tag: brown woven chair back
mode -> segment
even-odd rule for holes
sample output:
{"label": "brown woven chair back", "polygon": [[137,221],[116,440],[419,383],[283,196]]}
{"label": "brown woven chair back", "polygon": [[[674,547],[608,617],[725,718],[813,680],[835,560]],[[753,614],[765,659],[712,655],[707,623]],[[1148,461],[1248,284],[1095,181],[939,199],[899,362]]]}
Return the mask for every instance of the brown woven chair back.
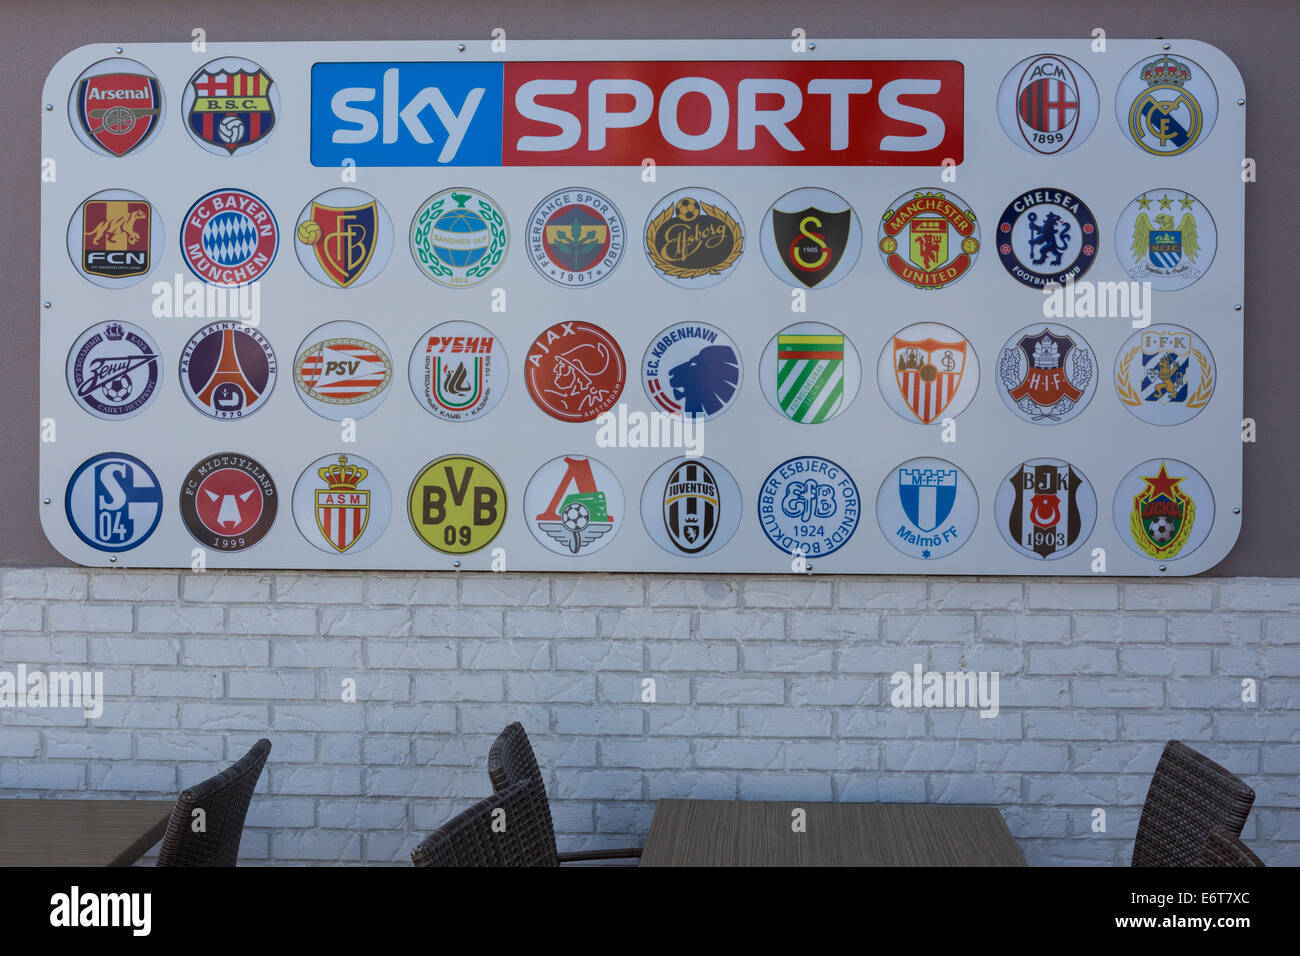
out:
{"label": "brown woven chair back", "polygon": [[531,780],[520,780],[491,795],[455,817],[424,840],[411,853],[415,867],[559,867],[545,794]]}
{"label": "brown woven chair back", "polygon": [[1240,834],[1255,797],[1254,791],[1239,778],[1212,760],[1175,740],[1167,743],[1153,776],[1140,819],[1132,859],[1132,866],[1191,866],[1195,864],[1213,828],[1219,824],[1234,837]]}
{"label": "brown woven chair back", "polygon": [[1265,863],[1238,838],[1221,826],[1217,826],[1211,829],[1210,835],[1200,853],[1196,865],[1202,867],[1266,867]]}
{"label": "brown woven chair back", "polygon": [[[157,862],[157,866],[235,866],[247,811],[255,788],[272,746],[270,741],[264,738],[257,741],[248,753],[225,770],[180,794],[170,816]],[[203,830],[195,832],[195,809],[203,810]]]}
{"label": "brown woven chair back", "polygon": [[506,727],[489,748],[488,771],[494,791],[502,791],[512,783],[525,779],[534,780],[541,789],[545,789],[542,774],[529,740],[521,723],[515,722]]}

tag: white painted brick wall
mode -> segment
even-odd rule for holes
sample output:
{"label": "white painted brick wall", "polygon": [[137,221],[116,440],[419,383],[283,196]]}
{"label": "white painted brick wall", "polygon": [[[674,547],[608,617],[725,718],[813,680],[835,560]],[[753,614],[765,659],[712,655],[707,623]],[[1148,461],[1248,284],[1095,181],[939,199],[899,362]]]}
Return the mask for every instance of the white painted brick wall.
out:
{"label": "white painted brick wall", "polygon": [[[1244,837],[1269,864],[1300,864],[1300,580],[1109,581],[974,579],[509,575],[173,573],[11,568],[0,573],[0,666],[102,670],[109,699],[98,721],[75,710],[0,710],[0,795],[166,795],[212,774],[264,735],[275,745],[248,819],[242,855],[248,863],[405,863],[419,838],[489,791],[485,760],[492,737],[513,719],[525,723],[544,768],[562,850],[643,842],[657,800],[668,797],[982,803],[999,806],[1031,864],[1126,864],[1151,771],[1167,738],[1180,737],[1244,777],[1258,794]],[[898,669],[957,670],[999,672],[1001,713],[987,720],[970,711],[891,708],[888,675]],[[1242,678],[1258,681],[1258,703],[1241,703]],[[1091,832],[1095,807],[1107,810],[1107,832]],[[645,677],[655,679],[656,702],[640,700]],[[356,681],[357,703],[339,699],[348,678]]]}

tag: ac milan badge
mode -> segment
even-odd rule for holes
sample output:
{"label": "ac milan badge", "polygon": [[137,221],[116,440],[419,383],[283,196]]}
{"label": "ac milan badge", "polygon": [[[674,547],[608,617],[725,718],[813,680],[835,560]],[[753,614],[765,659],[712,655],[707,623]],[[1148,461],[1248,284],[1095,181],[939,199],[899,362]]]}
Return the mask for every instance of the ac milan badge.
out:
{"label": "ac milan badge", "polygon": [[1154,290],[1175,291],[1190,286],[1205,274],[1211,266],[1217,247],[1217,231],[1211,214],[1199,200],[1184,191],[1162,187],[1149,190],[1132,201],[1121,213],[1116,223],[1115,246],[1121,265],[1131,278],[1140,282],[1149,282]]}
{"label": "ac milan badge", "polygon": [[568,287],[591,286],[607,278],[621,260],[626,247],[625,227],[619,211],[608,198],[592,190],[574,187],[557,191],[541,201],[530,216],[527,236],[530,260],[542,276],[559,285]]}
{"label": "ac milan badge", "polygon": [[1215,516],[1214,498],[1208,483],[1196,469],[1181,461],[1157,458],[1143,463],[1131,470],[1118,485],[1113,504],[1113,517],[1120,536],[1131,549],[1142,556],[1161,561],[1177,559],[1191,554],[1208,538]]}
{"label": "ac milan badge", "polygon": [[152,204],[139,194],[123,189],[109,189],[96,193],[83,202],[74,213],[68,227],[67,246],[72,263],[87,280],[102,288],[126,288],[143,280],[153,267],[162,251],[164,228]]}
{"label": "ac milan badge", "polygon": [[1030,152],[1045,155],[1063,154],[1082,144],[1092,132],[1099,115],[1099,96],[1092,78],[1080,64],[1066,57],[1049,54],[1040,54],[1021,61],[1012,68],[1001,83],[997,96],[997,109],[1000,123],[1008,138],[1018,146]]}
{"label": "ac milan badge", "polygon": [[728,335],[717,328],[700,322],[684,322],[665,329],[652,340],[643,358],[642,371],[646,393],[658,411],[702,422],[719,416],[730,406],[739,393],[741,378],[740,351]]}
{"label": "ac milan badge", "polygon": [[858,353],[851,341],[837,329],[821,323],[807,322],[788,326],[769,341],[760,360],[759,373],[764,394],[771,406],[788,419],[803,424],[818,424],[829,421],[846,409],[856,396],[861,380],[861,365]]}
{"label": "ac milan badge", "polygon": [[226,321],[213,323],[201,329],[190,338],[183,349],[180,365],[180,380],[183,393],[194,407],[208,417],[219,420],[234,420],[244,418],[262,408],[268,402],[279,371],[276,357],[267,339],[256,329],[238,322]]}
{"label": "ac milan badge", "polygon": [[122,157],[145,145],[160,127],[165,110],[163,90],[155,74],[141,63],[131,59],[113,58],[96,63],[83,72],[73,84],[68,103],[69,122],[77,138],[89,148],[102,155]]}
{"label": "ac milan badge", "polygon": [[271,267],[278,249],[278,229],[274,215],[256,195],[241,189],[223,188],[208,193],[193,204],[185,216],[181,236],[181,250],[187,266],[199,279],[215,285],[235,287],[257,280]]}
{"label": "ac milan badge", "polygon": [[275,484],[267,470],[256,460],[240,453],[226,452],[210,456],[197,463],[188,473],[182,483],[180,506],[183,522],[193,537],[205,547],[225,552],[238,552],[256,545],[269,531],[275,519],[278,503]]}
{"label": "ac milan badge", "polygon": [[1190,151],[1209,134],[1217,118],[1218,98],[1213,82],[1205,71],[1191,60],[1166,54],[1136,63],[1125,75],[1117,86],[1115,104],[1117,121],[1125,137],[1149,155],[1174,156]]}
{"label": "ac milan badge", "polygon": [[353,454],[333,454],[322,457],[307,467],[297,481],[293,494],[292,507],[295,523],[306,540],[319,550],[334,554],[354,554],[366,549],[383,534],[391,516],[392,502],[389,487],[383,476],[372,462]]}
{"label": "ac milan badge", "polygon": [[704,458],[672,458],[650,474],[641,496],[641,513],[644,526],[651,539],[670,555],[696,558],[713,554],[729,543],[739,526],[742,514],[741,492],[733,476],[716,461]]}
{"label": "ac milan badge", "polygon": [[393,377],[393,364],[386,345],[374,331],[359,323],[340,321],[321,326],[308,335],[300,347],[294,362],[294,381],[300,397],[309,409],[326,418],[340,421],[346,418],[359,419],[375,411],[387,397]]}
{"label": "ac milan badge", "polygon": [[1204,340],[1188,329],[1172,325],[1152,325],[1133,334],[1120,348],[1115,365],[1115,384],[1118,396],[1127,410],[1142,421],[1157,425],[1178,425],[1195,417],[1210,401],[1216,381],[1216,368],[1213,356]]}
{"label": "ac milan badge", "polygon": [[529,393],[542,410],[556,419],[568,422],[590,422],[614,406],[622,393],[626,376],[624,356],[615,339],[603,329],[590,323],[570,321],[556,324],[541,333],[529,349],[526,361],[525,378]]}
{"label": "ac milan badge", "polygon": [[390,259],[395,242],[393,225],[384,207],[368,193],[353,188],[335,188],[318,195],[304,208],[296,223],[294,244],[298,259],[309,275],[326,286],[344,288],[364,285],[380,274]]}
{"label": "ac milan badge", "polygon": [[1040,290],[1051,282],[1060,285],[1081,278],[1095,261],[1098,249],[1099,232],[1095,218],[1086,204],[1072,194],[1050,187],[1041,187],[1022,194],[1007,206],[999,222],[997,241],[1000,260],[1010,275],[1024,285]]}
{"label": "ac milan badge", "polygon": [[408,377],[412,391],[422,408],[445,421],[464,422],[478,419],[492,410],[504,395],[509,381],[509,364],[504,345],[490,330],[471,322],[453,321],[432,328],[419,338],[409,358]]}
{"label": "ac milan badge", "polygon": [[827,288],[839,281],[851,271],[859,258],[862,246],[862,227],[858,216],[849,203],[838,195],[825,189],[806,187],[784,194],[767,210],[760,236],[760,246],[765,262],[776,277],[784,282],[796,282],[808,288]]}
{"label": "ac milan badge", "polygon": [[959,280],[973,265],[981,246],[979,225],[970,207],[961,197],[945,190],[918,188],[897,198],[883,214],[878,229],[878,247],[886,267],[896,278],[919,289],[939,289]]}
{"label": "ac milan badge", "polygon": [[1083,473],[1068,462],[1051,458],[1028,460],[1019,465],[999,484],[994,503],[995,520],[1004,539],[1012,548],[1025,557],[1052,560],[1066,557],[1082,546],[1092,532],[1097,517],[1097,500],[1091,485]]}
{"label": "ac milan badge", "polygon": [[566,556],[584,556],[600,550],[612,542],[625,517],[624,495],[616,476],[607,466],[593,458],[577,455],[556,457],[543,465],[529,481],[524,497],[524,518],[535,539],[550,552]]}
{"label": "ac milan badge", "polygon": [[480,550],[492,542],[499,533],[507,517],[508,505],[504,484],[495,471],[483,461],[467,455],[451,455],[430,462],[416,475],[408,494],[408,513],[413,529],[424,543],[443,554],[462,555]]}
{"label": "ac milan badge", "polygon": [[977,523],[979,507],[974,485],[962,470],[948,461],[935,458],[915,458],[890,471],[877,494],[876,513],[881,532],[895,549],[910,557],[926,560],[943,558],[959,549],[969,538]]}
{"label": "ac milan badge", "polygon": [[149,538],[159,523],[163,508],[161,485],[153,471],[140,459],[125,453],[111,452],[94,456],[79,466],[70,479],[65,494],[65,514],[72,529],[85,544],[102,552],[120,553],[137,547]]}
{"label": "ac milan badge", "polygon": [[1082,412],[1095,393],[1099,377],[1095,355],[1079,333],[1065,326],[1038,323],[1019,330],[1008,339],[1000,352],[998,365],[999,393],[1004,403],[1018,417],[1030,423],[1052,425],[1071,420]]}
{"label": "ac milan badge", "polygon": [[98,418],[113,421],[127,420],[143,411],[155,397],[161,375],[161,353],[156,341],[143,329],[127,322],[111,321],[94,325],[79,336],[69,352],[66,365],[67,382],[73,397],[82,408]]}
{"label": "ac milan badge", "polygon": [[802,456],[787,460],[772,470],[761,487],[757,503],[759,522],[770,542],[785,554],[810,558],[822,558],[836,552],[845,545],[854,533],[861,515],[861,500],[856,484],[848,473],[835,462],[817,456]]}
{"label": "ac milan badge", "polygon": [[509,232],[506,217],[498,204],[481,191],[458,187],[441,191],[425,201],[416,212],[410,228],[410,246],[412,254],[422,274],[443,286],[454,288],[474,286],[486,280],[500,268],[509,245]]}
{"label": "ac milan badge", "polygon": [[979,383],[979,365],[975,350],[969,341],[955,329],[939,323],[925,322],[902,329],[888,340],[878,360],[878,385],[887,404],[904,419],[927,425],[958,416],[973,399]]}
{"label": "ac milan badge", "polygon": [[713,191],[700,188],[689,188],[670,193],[651,209],[645,229],[645,249],[652,266],[667,281],[681,288],[701,289],[716,285],[729,275],[744,251],[744,232],[739,211],[723,196]]}
{"label": "ac milan badge", "polygon": [[253,61],[237,57],[225,57],[210,62],[196,72],[187,85],[182,100],[182,110],[190,137],[207,152],[224,156],[242,155],[260,146],[275,128],[280,102],[279,90],[265,70]]}

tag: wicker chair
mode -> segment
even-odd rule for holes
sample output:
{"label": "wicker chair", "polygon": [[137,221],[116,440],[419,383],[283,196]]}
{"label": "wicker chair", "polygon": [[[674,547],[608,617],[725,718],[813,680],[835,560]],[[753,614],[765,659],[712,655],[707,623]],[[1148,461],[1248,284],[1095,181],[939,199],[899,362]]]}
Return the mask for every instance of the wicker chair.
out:
{"label": "wicker chair", "polygon": [[[169,818],[157,862],[157,866],[235,866],[247,811],[255,788],[272,746],[266,738],[257,741],[247,754],[225,770],[193,787],[181,792]],[[204,811],[205,832],[193,832],[193,812],[196,808]]]}
{"label": "wicker chair", "polygon": [[459,814],[420,843],[410,854],[415,867],[558,867],[553,831],[544,793],[539,790],[534,781],[525,779],[504,788]]}
{"label": "wicker chair", "polygon": [[1153,776],[1140,819],[1132,859],[1132,866],[1190,866],[1195,865],[1213,827],[1220,825],[1233,837],[1239,836],[1255,798],[1254,791],[1239,778],[1212,760],[1175,740],[1167,743]]}
{"label": "wicker chair", "polygon": [[1210,831],[1210,835],[1200,853],[1195,865],[1202,867],[1265,867],[1264,862],[1256,855],[1239,839],[1222,826],[1216,826]]}

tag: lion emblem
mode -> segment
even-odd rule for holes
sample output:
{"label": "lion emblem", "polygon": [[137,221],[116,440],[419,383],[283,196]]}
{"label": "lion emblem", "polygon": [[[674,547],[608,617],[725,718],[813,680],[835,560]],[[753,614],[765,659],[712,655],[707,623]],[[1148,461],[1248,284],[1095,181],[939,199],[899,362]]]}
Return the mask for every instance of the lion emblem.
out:
{"label": "lion emblem", "polygon": [[704,348],[692,358],[672,368],[669,372],[669,382],[674,398],[682,403],[683,415],[712,415],[722,409],[733,397],[738,387],[740,372],[736,353],[730,346],[712,345]]}

